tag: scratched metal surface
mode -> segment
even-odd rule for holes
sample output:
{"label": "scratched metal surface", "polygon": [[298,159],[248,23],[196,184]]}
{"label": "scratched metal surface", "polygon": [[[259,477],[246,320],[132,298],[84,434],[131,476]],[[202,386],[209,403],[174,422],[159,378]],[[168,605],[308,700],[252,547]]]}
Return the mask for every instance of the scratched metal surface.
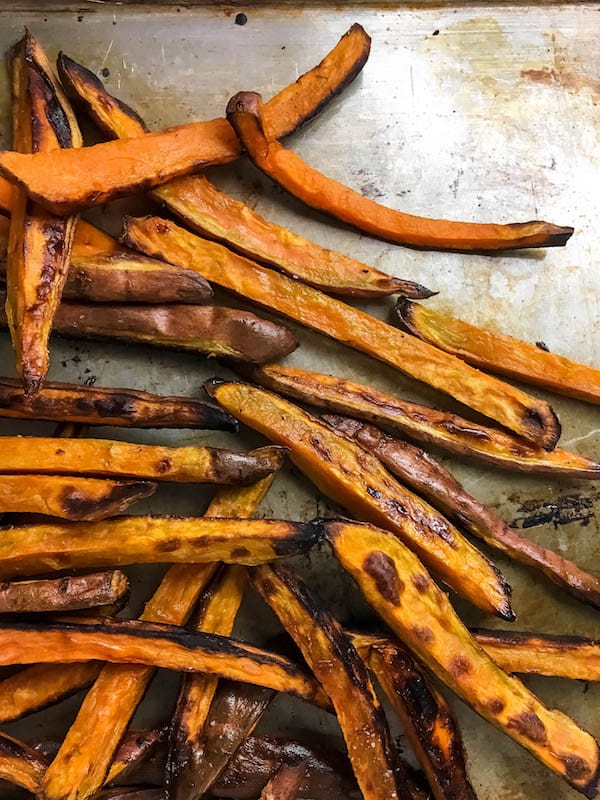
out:
{"label": "scratched metal surface", "polygon": [[[109,89],[137,108],[153,128],[219,115],[233,91],[254,88],[269,96],[316,63],[353,21],[361,22],[373,38],[372,56],[358,81],[290,143],[311,163],[383,203],[424,215],[499,221],[541,218],[577,227],[567,248],[490,257],[416,252],[371,240],[305,211],[242,161],[213,173],[214,180],[267,217],[390,272],[417,280],[439,291],[431,306],[533,341],[544,341],[550,349],[600,367],[600,259],[597,246],[597,221],[600,217],[600,64],[597,45],[600,28],[600,4],[557,5],[480,4],[395,10],[347,5],[293,9],[246,8],[247,24],[235,25],[236,11],[210,7],[157,9],[88,3],[77,11],[44,10],[16,12],[5,2],[0,13],[0,45],[4,51],[28,24],[53,56],[61,48],[103,76]],[[444,458],[469,489],[537,538],[597,573],[600,569],[599,545],[600,489],[595,483],[524,478]],[[159,392],[195,394],[206,376],[226,371],[200,358],[144,349],[58,341],[53,344],[52,379],[82,381],[94,377],[99,385],[128,385]],[[468,749],[470,773],[481,800],[566,800],[576,795],[516,746],[457,703]],[[599,615],[562,596],[541,579],[499,557],[495,560],[512,580],[518,628],[600,636]],[[450,407],[448,401],[365,357],[293,326],[303,345],[288,361],[363,380],[411,398]],[[540,678],[526,681],[548,703],[569,712],[590,731],[600,736],[600,687]],[[343,621],[364,622],[371,615],[324,551],[300,564]],[[262,507],[263,514],[306,519],[332,508],[292,469],[285,470]],[[574,401],[552,398],[563,424],[563,447],[600,458],[600,426],[597,410]],[[317,730],[329,737],[337,734],[331,720],[279,699],[265,723],[280,731]],[[74,714],[78,698],[5,729],[21,736],[59,736]],[[248,431],[239,436],[177,432],[129,432],[135,441],[183,443],[193,441],[243,448],[260,440]],[[152,511],[193,514],[205,506],[207,491],[171,486],[145,505]],[[136,719],[146,725],[169,713],[175,686],[174,676],[162,676]],[[240,625],[240,633],[262,640],[275,629],[273,619],[251,598]],[[134,605],[138,609],[157,582],[161,569],[131,570],[136,590]],[[8,146],[9,113],[5,78],[0,81],[0,145]],[[127,202],[90,216],[114,231]],[[7,334],[1,334],[0,351],[4,373],[13,372]],[[467,621],[487,626],[496,624],[458,603]],[[368,306],[375,315],[387,317],[390,303]],[[16,429],[4,423],[2,433]]]}

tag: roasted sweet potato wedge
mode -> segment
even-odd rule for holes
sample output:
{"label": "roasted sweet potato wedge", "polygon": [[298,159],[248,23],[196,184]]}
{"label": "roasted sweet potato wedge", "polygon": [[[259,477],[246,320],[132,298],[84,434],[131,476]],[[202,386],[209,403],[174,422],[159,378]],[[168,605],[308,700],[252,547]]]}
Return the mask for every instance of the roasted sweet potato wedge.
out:
{"label": "roasted sweet potato wedge", "polygon": [[43,775],[47,765],[44,758],[22,742],[3,733],[0,736],[0,780],[4,780],[22,787],[33,794],[38,795]]}
{"label": "roasted sweet potato wedge", "polygon": [[[63,797],[76,791],[80,797],[87,797],[99,789],[112,773],[110,765],[120,741],[155,671],[149,666],[107,664],[87,695],[74,722],[71,726],[59,751],[48,771],[47,784],[54,796]],[[182,625],[186,623],[201,593],[215,573],[217,566],[214,562],[202,565],[178,564],[169,569],[145,608],[142,618],[146,621]],[[216,518],[227,516],[250,517],[272,484],[273,474],[250,486],[226,488],[219,491],[206,512]],[[216,679],[212,675],[201,677],[214,685]]]}
{"label": "roasted sweet potato wedge", "polygon": [[278,616],[282,624],[301,650],[304,657],[333,704],[347,745],[349,757],[364,800],[402,798],[410,798],[399,774],[388,726],[362,661],[338,622],[322,605],[298,576],[288,569],[264,565],[253,573],[253,582],[263,598]]}
{"label": "roasted sweet potato wedge", "polygon": [[305,773],[306,767],[304,761],[294,765],[284,765],[280,767],[270,780],[263,790],[260,796],[260,800],[295,800],[298,796],[299,789]]}
{"label": "roasted sweet potato wedge", "polygon": [[434,509],[395,481],[379,461],[354,443],[337,434],[317,419],[291,403],[269,392],[241,383],[213,381],[208,386],[210,394],[234,416],[273,441],[289,447],[291,460],[326,495],[361,519],[367,519],[390,530],[418,553],[430,568],[458,593],[486,611],[511,619],[510,589],[496,568]]}
{"label": "roasted sweet potato wedge", "polygon": [[250,484],[275,471],[281,464],[281,450],[273,447],[265,447],[249,452],[240,452],[192,445],[174,448],[155,445],[142,445],[114,440],[41,437],[7,436],[1,439],[0,473],[7,474],[29,473],[34,474],[73,474],[109,477],[126,477],[181,482],[201,482],[221,484]]}
{"label": "roasted sweet potato wedge", "polygon": [[127,576],[118,570],[78,576],[67,576],[56,579],[46,579],[0,583],[0,613],[47,612],[62,612],[113,604],[121,601],[128,595],[129,587]]}
{"label": "roasted sweet potato wedge", "polygon": [[402,641],[451,689],[485,719],[515,740],[573,787],[589,798],[594,797],[600,774],[600,755],[596,741],[562,712],[548,709],[519,680],[503,671],[480,647],[459,619],[445,594],[437,587],[415,555],[391,534],[367,525],[334,521],[327,524],[327,535],[342,566],[354,577],[367,600]]}
{"label": "roasted sweet potato wedge", "polygon": [[[221,681],[207,712],[205,724],[197,731],[193,749],[178,752],[186,756],[184,761],[177,762],[173,760],[173,749],[167,764],[167,786],[170,796],[179,800],[195,800],[212,791],[213,785],[246,737],[251,734],[267,708],[274,695],[271,690],[255,686]],[[188,714],[192,713],[193,694],[188,694],[186,699],[189,703]]]}
{"label": "roasted sweet potato wedge", "polygon": [[600,478],[600,463],[576,454],[557,449],[548,452],[498,429],[487,427],[455,415],[410,402],[368,386],[338,377],[309,371],[285,365],[271,364],[243,371],[257,383],[276,392],[317,407],[378,424],[418,442],[433,445],[456,455],[476,459],[504,469],[529,473],[595,479]]}
{"label": "roasted sweet potato wedge", "polygon": [[147,498],[155,492],[157,484],[145,481],[110,480],[56,475],[24,474],[14,475],[0,474],[0,513],[37,513],[70,520],[99,520],[119,514],[141,499]]}
{"label": "roasted sweet potato wedge", "polygon": [[170,222],[157,217],[126,220],[123,237],[125,243],[155,257],[196,270],[211,282],[369,355],[444,392],[546,449],[554,448],[560,433],[560,426],[555,414],[547,403],[532,398],[513,387],[476,370],[450,355],[394,328],[364,312],[278,273],[255,264],[216,243],[206,241]]}
{"label": "roasted sweet potato wedge", "polygon": [[596,404],[600,403],[600,370],[574,361],[566,357],[549,352],[534,345],[496,331],[480,328],[458,319],[404,299],[400,299],[395,309],[403,329],[481,369],[502,375],[558,393]]}
{"label": "roasted sweet potato wedge", "polygon": [[[7,295],[6,310],[16,358],[17,370],[21,376],[26,395],[34,395],[41,385],[49,367],[48,341],[54,315],[59,303],[66,278],[73,235],[77,221],[76,217],[57,217],[29,201],[24,191],[18,190],[12,208],[7,261]],[[82,138],[76,120],[56,75],[42,48],[27,30],[24,37],[10,50],[8,60],[11,79],[13,126],[13,149],[22,153],[51,153],[61,148],[77,148],[82,146]]]}
{"label": "roasted sweet potato wedge", "polygon": [[500,550],[519,562],[538,569],[557,585],[581,601],[600,608],[600,581],[557,553],[534,542],[506,524],[502,518],[491,508],[481,503],[472,495],[435,459],[423,450],[397,438],[391,437],[375,426],[353,419],[324,414],[323,419],[335,430],[355,441],[382,461],[384,465],[404,483],[442,512],[447,518],[496,549]]}
{"label": "roasted sweet potato wedge", "polygon": [[213,306],[186,305],[182,310],[176,305],[83,304],[66,302],[60,305],[55,316],[53,329],[56,333],[72,338],[84,338],[143,344],[195,352],[258,364],[283,358],[298,347],[298,342],[291,332],[281,325],[268,321],[244,310]]}
{"label": "roasted sweet potato wedge", "polygon": [[[20,382],[6,378],[0,378],[0,416],[16,419],[35,419],[90,426],[106,425],[113,427],[150,428],[200,428],[235,431],[238,423],[220,408],[195,398],[158,395],[126,388],[112,388],[51,382],[47,382],[34,398],[25,398]],[[55,433],[56,438],[68,438]]]}
{"label": "roasted sweet potato wedge", "polygon": [[252,92],[240,92],[231,99],[227,107],[227,118],[237,134],[244,149],[257,167],[296,197],[308,205],[333,216],[375,237],[395,243],[426,249],[472,251],[490,251],[528,247],[563,246],[572,235],[574,229],[540,221],[500,225],[496,224],[468,223],[419,217],[386,207],[313,169],[293,152],[283,148],[264,123],[262,99],[259,94]]}
{"label": "roasted sweet potato wedge", "polygon": [[[43,161],[38,157],[25,158],[20,154],[5,152],[0,154],[0,172],[14,182],[26,186],[30,197],[42,199],[46,207],[59,213],[67,213],[84,205],[95,205],[163,183],[171,178],[214,164],[225,163],[240,157],[241,151],[235,134],[225,119],[220,119],[194,123],[130,139],[82,148],[78,158],[65,159],[62,150],[58,159]],[[369,55],[370,39],[362,27],[355,23],[321,63],[273,98],[266,106],[267,123],[273,134],[282,137],[292,132],[311,119],[360,72]],[[73,64],[67,76],[67,59],[63,57],[59,66],[61,77],[69,87],[75,83]]]}
{"label": "roasted sweet potato wedge", "polygon": [[576,636],[542,634],[496,630],[485,630],[477,629],[472,632],[478,644],[499,664],[508,672],[537,674],[590,681],[600,681],[600,643],[594,640]]}

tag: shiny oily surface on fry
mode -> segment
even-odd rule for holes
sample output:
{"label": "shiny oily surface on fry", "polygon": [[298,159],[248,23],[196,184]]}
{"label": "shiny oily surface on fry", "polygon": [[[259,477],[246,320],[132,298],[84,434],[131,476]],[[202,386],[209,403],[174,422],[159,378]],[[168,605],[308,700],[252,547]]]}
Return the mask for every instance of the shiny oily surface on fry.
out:
{"label": "shiny oily surface on fry", "polygon": [[[5,2],[0,27],[2,50],[20,37],[27,21],[53,57],[61,48],[96,73],[111,92],[144,114],[153,129],[221,115],[230,92],[256,88],[266,99],[297,75],[316,64],[356,19],[374,37],[370,59],[356,82],[288,145],[315,167],[389,205],[427,216],[437,209],[445,215],[484,221],[542,217],[576,226],[576,234],[565,248],[495,259],[407,250],[357,235],[287,201],[242,160],[208,175],[222,190],[251,206],[263,217],[393,275],[400,274],[442,292],[434,307],[485,327],[502,322],[508,333],[590,364],[596,363],[599,310],[593,302],[600,290],[595,222],[600,214],[597,192],[600,171],[593,139],[598,112],[591,83],[597,76],[596,4],[431,4],[391,9],[369,5],[244,7],[248,23],[239,27],[223,6],[179,6],[85,4],[79,24],[73,12],[58,12],[58,5],[22,13]],[[532,478],[446,455],[444,461],[479,499],[492,505],[509,521],[530,525],[525,532],[564,554],[595,574],[600,574],[596,548],[598,511],[597,486],[574,479]],[[54,339],[51,379],[78,383],[94,375],[99,386],[132,386],[155,393],[197,396],[198,386],[217,371],[216,364],[178,353]],[[461,705],[457,706],[469,753],[469,768],[481,800],[575,800],[575,793]],[[562,598],[543,581],[501,559],[500,563],[513,586],[519,628],[600,636],[596,614]],[[296,330],[303,343],[290,364],[344,377],[426,405],[436,405],[434,394],[324,339]],[[531,685],[548,702],[574,715],[598,736],[598,687],[559,680],[532,678]],[[559,447],[598,460],[597,410],[541,392],[559,411],[565,432]],[[264,512],[273,517],[309,518],[329,508],[305,482],[285,470],[266,499]],[[323,593],[336,615],[367,623],[348,584],[343,583],[324,552],[313,552],[311,585]],[[198,443],[233,447],[231,435],[137,430],[134,441],[175,445]],[[212,490],[195,485],[190,496],[169,485],[169,507],[152,507],[161,513],[200,514]],[[119,231],[121,208],[93,218],[98,227]],[[295,704],[293,708],[298,727],[317,731],[311,711]],[[70,724],[73,704],[43,716],[50,724]],[[166,689],[163,681],[147,707],[158,719]],[[470,624],[491,626],[491,619],[461,609]],[[369,312],[387,320],[389,304],[369,303]],[[11,363],[6,333],[0,337],[2,363]],[[148,592],[155,587],[156,574],[140,567]],[[0,119],[2,147],[9,147],[8,118]],[[264,442],[243,430],[244,450]],[[269,732],[284,739],[289,729],[284,721]],[[2,108],[7,109],[6,83],[0,82]],[[30,727],[13,734],[22,739]]]}

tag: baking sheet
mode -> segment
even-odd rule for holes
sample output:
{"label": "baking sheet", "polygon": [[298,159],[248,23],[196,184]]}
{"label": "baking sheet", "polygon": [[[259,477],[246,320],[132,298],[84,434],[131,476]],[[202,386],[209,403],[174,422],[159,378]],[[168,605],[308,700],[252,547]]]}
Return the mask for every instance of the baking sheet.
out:
{"label": "baking sheet", "polygon": [[[36,10],[18,12],[7,2],[0,4],[0,45],[4,51],[28,25],[53,57],[61,49],[102,76],[109,90],[136,108],[153,128],[221,115],[228,98],[239,89],[255,89],[268,97],[318,62],[355,20],[373,36],[372,54],[361,76],[314,121],[289,142],[308,162],[381,202],[418,214],[499,222],[540,218],[577,227],[567,248],[486,257],[412,251],[366,238],[302,208],[242,161],[210,173],[215,182],[268,218],[391,273],[414,279],[440,292],[430,305],[481,325],[494,327],[590,364],[600,365],[600,274],[596,232],[600,211],[600,63],[597,45],[600,28],[600,4],[460,4],[391,9],[357,5],[294,7],[169,7],[91,3],[70,11],[39,4]],[[600,490],[598,483],[526,478],[445,457],[444,461],[473,493],[537,539],[563,553],[594,573],[600,571],[598,540]],[[199,357],[146,349],[54,341],[50,378],[192,395],[200,392],[204,378],[227,371]],[[577,796],[524,752],[456,702],[467,745],[470,773],[481,800],[561,800]],[[513,585],[518,628],[600,636],[599,614],[568,599],[542,579],[494,554]],[[452,403],[384,366],[291,324],[303,345],[287,361],[364,381],[409,398],[452,409]],[[324,550],[300,560],[300,566],[343,622],[366,623],[372,616]],[[525,681],[549,704],[567,711],[596,736],[600,736],[600,687],[539,677]],[[334,510],[293,468],[285,469],[262,506],[263,515],[305,519]],[[551,397],[563,423],[562,447],[600,458],[600,426],[597,409],[575,401]],[[98,434],[144,442],[203,443],[245,448],[262,440],[247,430],[238,437],[210,432],[101,430]],[[264,723],[270,730],[297,732],[305,728],[335,737],[332,721],[284,698],[278,699]],[[204,509],[209,490],[168,486],[137,511],[196,513]],[[17,736],[60,736],[73,717],[78,699],[5,728]],[[136,724],[150,724],[168,713],[176,684],[175,676],[162,675],[136,717]],[[278,628],[256,599],[249,599],[238,633],[261,642]],[[161,568],[130,570],[136,589],[131,612],[139,609],[161,575]],[[112,231],[130,203],[122,201],[89,217]],[[0,80],[0,146],[9,147],[8,89]],[[469,623],[490,626],[502,625],[457,602]],[[1,335],[0,352],[5,375],[13,372],[8,335]],[[48,426],[0,423],[0,432],[51,430]],[[388,318],[391,301],[364,306],[381,318]],[[240,10],[248,17],[245,25],[235,24]]]}

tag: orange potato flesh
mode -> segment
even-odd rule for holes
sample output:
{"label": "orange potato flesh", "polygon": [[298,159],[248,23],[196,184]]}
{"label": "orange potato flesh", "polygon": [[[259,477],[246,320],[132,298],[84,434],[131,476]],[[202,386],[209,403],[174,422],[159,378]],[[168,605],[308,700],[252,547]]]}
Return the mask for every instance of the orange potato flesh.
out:
{"label": "orange potato flesh", "polygon": [[0,734],[0,779],[24,788],[37,796],[46,766],[44,759],[36,752],[23,743],[5,734]]}

